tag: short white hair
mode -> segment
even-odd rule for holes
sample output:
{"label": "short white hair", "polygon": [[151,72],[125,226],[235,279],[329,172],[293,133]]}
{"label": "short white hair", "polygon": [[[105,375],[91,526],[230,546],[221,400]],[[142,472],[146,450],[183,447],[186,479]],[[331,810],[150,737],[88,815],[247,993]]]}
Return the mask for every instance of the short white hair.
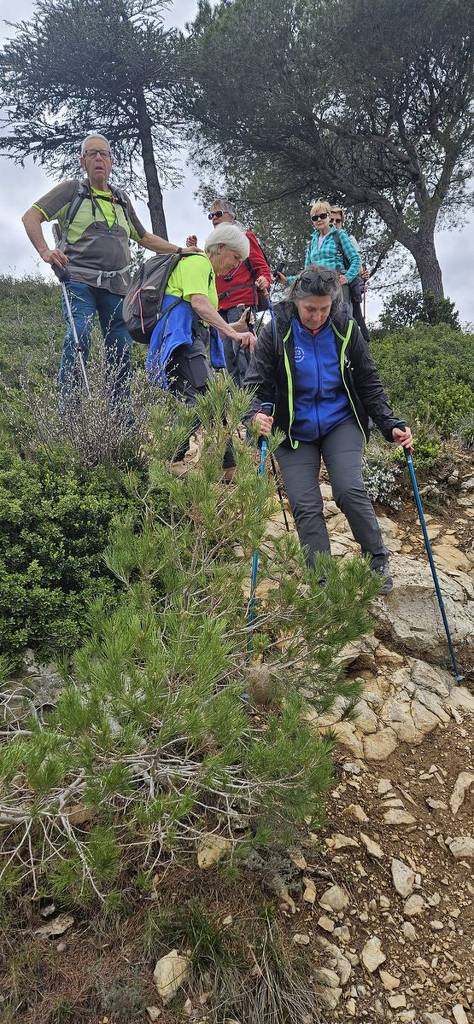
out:
{"label": "short white hair", "polygon": [[84,157],[87,146],[91,139],[98,139],[103,141],[107,146],[110,152],[111,149],[110,142],[104,135],[99,132],[90,132],[84,139],[81,144],[80,155]]}
{"label": "short white hair", "polygon": [[214,248],[223,245],[235,252],[244,260],[249,257],[250,249],[250,244],[246,235],[240,228],[233,224],[225,223],[215,228],[205,241],[204,246],[205,251],[208,255]]}

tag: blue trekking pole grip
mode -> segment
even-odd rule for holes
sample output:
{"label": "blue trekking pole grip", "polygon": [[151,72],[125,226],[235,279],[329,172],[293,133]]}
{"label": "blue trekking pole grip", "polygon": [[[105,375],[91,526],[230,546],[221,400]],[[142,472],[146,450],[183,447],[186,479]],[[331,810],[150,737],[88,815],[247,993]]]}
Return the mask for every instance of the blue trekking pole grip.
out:
{"label": "blue trekking pole grip", "polygon": [[425,547],[429,562],[437,599],[446,635],[449,653],[452,666],[453,675],[456,683],[460,683],[463,679],[463,675],[459,672],[449,625],[436,567],[433,556],[432,548],[428,533],[422,502],[415,471],[411,449],[404,448],[404,451],[413,492],[424,540]]}
{"label": "blue trekking pole grip", "polygon": [[[252,555],[251,572],[250,592],[248,608],[247,623],[249,627],[252,627],[255,617],[256,593],[257,581],[259,562],[259,552],[257,548]],[[268,440],[265,435],[261,435],[259,439],[260,457],[257,474],[261,478],[265,472],[266,459],[268,450]],[[267,415],[271,416],[273,412],[273,403],[262,403],[260,411]],[[250,633],[248,643],[249,653],[252,649],[252,633]]]}

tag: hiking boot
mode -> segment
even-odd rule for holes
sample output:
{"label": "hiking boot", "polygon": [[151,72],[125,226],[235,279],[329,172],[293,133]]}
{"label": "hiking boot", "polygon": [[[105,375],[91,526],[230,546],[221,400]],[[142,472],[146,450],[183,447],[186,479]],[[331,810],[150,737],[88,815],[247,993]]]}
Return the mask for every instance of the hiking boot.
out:
{"label": "hiking boot", "polygon": [[390,568],[389,559],[387,558],[380,562],[371,565],[371,571],[373,575],[381,577],[383,584],[379,594],[386,595],[392,591],[393,587],[393,579],[390,573]]}

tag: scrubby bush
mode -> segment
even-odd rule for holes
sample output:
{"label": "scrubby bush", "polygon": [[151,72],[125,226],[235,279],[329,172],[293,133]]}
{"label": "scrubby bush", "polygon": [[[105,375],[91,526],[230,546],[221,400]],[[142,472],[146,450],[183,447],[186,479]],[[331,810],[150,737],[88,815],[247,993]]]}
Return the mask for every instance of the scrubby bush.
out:
{"label": "scrubby bush", "polygon": [[15,657],[25,647],[32,646],[40,656],[51,657],[62,651],[72,651],[84,638],[86,631],[85,610],[95,596],[111,598],[118,586],[103,559],[112,519],[127,510],[138,516],[138,503],[126,491],[124,478],[120,473],[108,474],[101,470],[87,471],[71,464],[67,457],[56,454],[55,459],[40,457],[35,461],[23,460],[13,452],[2,452],[0,456],[0,650]]}
{"label": "scrubby bush", "polygon": [[388,449],[382,449],[372,443],[363,459],[363,476],[367,491],[371,500],[389,508],[395,512],[401,508],[401,471],[399,467],[394,461],[392,452]]}
{"label": "scrubby bush", "polygon": [[429,464],[429,446],[433,445],[432,462],[441,453],[442,443],[460,432],[461,428],[474,414],[474,336],[462,333],[444,325],[430,326],[421,324],[375,340],[372,345],[372,352],[396,413],[406,418],[416,432],[417,439],[425,445],[425,465]]}
{"label": "scrubby bush", "polygon": [[433,325],[441,323],[445,323],[455,330],[460,330],[459,315],[455,308],[454,303],[448,298],[436,299],[434,295],[429,293],[424,297],[419,289],[405,289],[394,293],[384,304],[380,318],[380,328],[385,332],[395,332],[404,327],[414,326],[419,322]]}
{"label": "scrubby bush", "polygon": [[[242,441],[236,440],[238,471],[232,488],[222,483],[222,456],[229,431],[236,428],[248,399],[223,377],[200,399],[197,411],[204,426],[204,449],[198,465],[181,480],[175,477],[166,463],[189,424],[187,411],[171,403],[155,409],[153,459],[146,499],[147,511],[141,532],[124,516],[106,555],[107,566],[124,587],[122,596],[112,613],[101,600],[91,606],[88,618],[89,637],[74,658],[74,668],[52,714],[36,720],[20,732],[14,721],[0,756],[0,824],[9,822],[7,852],[17,877],[5,876],[5,887],[34,882],[37,891],[78,900],[151,886],[156,865],[176,855],[187,856],[208,833],[218,833],[232,848],[288,839],[304,818],[318,819],[321,794],[330,782],[330,738],[318,736],[308,719],[308,702],[322,712],[341,694],[349,713],[359,693],[358,684],[343,677],[335,659],[343,646],[370,628],[368,607],[379,586],[364,561],[320,559],[314,572],[307,569],[295,536],[281,538],[262,558],[259,599],[252,630],[247,619],[251,553],[262,544],[268,515],[275,506],[272,479],[257,477],[252,449]],[[247,713],[249,684],[259,670],[274,677],[273,707],[262,720]]]}

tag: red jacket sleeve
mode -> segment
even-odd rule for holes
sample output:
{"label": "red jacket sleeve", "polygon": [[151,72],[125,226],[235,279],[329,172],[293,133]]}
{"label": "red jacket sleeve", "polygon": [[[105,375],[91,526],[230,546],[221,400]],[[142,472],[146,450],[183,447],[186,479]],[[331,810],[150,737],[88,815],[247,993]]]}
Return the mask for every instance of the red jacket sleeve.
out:
{"label": "red jacket sleeve", "polygon": [[257,238],[255,234],[251,230],[247,230],[246,235],[249,240],[250,246],[249,261],[251,266],[257,277],[262,275],[266,278],[268,287],[270,286],[271,280],[271,270],[265,258]]}

